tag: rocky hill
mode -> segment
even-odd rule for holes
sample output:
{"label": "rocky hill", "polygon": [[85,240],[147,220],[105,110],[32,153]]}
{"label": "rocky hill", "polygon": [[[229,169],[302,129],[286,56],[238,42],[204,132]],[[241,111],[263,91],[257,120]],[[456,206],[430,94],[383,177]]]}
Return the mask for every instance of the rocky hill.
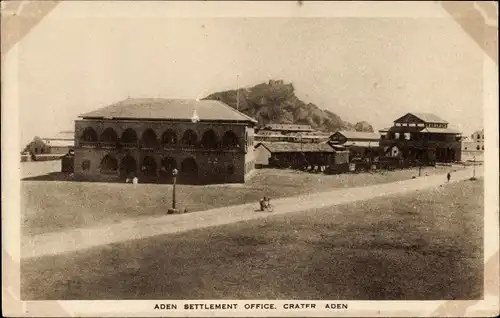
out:
{"label": "rocky hill", "polygon": [[[319,109],[314,103],[307,103],[299,99],[295,94],[295,90],[293,84],[289,83],[285,83],[281,80],[276,81],[272,80],[267,83],[262,83],[249,88],[243,88],[239,90],[239,111],[257,120],[261,126],[262,125],[273,123],[277,124],[281,123],[298,124],[307,124],[318,130],[331,132],[339,130],[355,130],[355,128],[364,129],[372,128],[367,122],[361,122],[355,125],[344,121],[337,115],[331,111]],[[237,105],[237,90],[231,90],[227,91],[213,93],[203,99],[219,100],[227,104],[236,109]]]}
{"label": "rocky hill", "polygon": [[354,129],[357,131],[368,132],[374,132],[374,130],[372,126],[367,122],[366,121],[362,121],[360,122],[359,122],[354,125]]}

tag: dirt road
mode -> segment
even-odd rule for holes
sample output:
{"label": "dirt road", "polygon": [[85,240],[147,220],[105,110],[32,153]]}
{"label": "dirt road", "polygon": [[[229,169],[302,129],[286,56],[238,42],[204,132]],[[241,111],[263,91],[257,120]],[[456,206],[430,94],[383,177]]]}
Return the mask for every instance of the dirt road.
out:
{"label": "dirt road", "polygon": [[[21,244],[21,259],[52,255],[84,249],[107,244],[150,237],[154,236],[231,223],[272,216],[272,215],[297,212],[319,208],[332,206],[394,194],[402,193],[440,186],[446,182],[446,175],[433,175],[407,180],[370,186],[342,189],[274,200],[272,202],[274,209],[273,213],[257,211],[258,203],[240,205],[214,209],[201,212],[129,220],[119,223],[90,228],[84,228],[29,237],[23,237]],[[472,177],[472,167],[452,173],[451,183]],[[476,176],[481,177],[484,172],[483,167],[476,168]]]}

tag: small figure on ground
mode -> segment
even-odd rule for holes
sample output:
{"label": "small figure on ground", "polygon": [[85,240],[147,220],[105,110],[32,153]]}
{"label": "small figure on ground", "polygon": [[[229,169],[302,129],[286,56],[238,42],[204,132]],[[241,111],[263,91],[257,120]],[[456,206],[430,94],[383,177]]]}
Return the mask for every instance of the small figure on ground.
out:
{"label": "small figure on ground", "polygon": [[264,211],[265,210],[267,198],[264,196],[259,202],[261,211]]}
{"label": "small figure on ground", "polygon": [[273,210],[273,209],[270,203],[270,198],[265,197],[259,201],[260,206],[260,210],[263,211],[267,211],[272,212]]}
{"label": "small figure on ground", "polygon": [[449,183],[451,178],[451,174],[452,173],[448,172],[447,177],[447,182]]}

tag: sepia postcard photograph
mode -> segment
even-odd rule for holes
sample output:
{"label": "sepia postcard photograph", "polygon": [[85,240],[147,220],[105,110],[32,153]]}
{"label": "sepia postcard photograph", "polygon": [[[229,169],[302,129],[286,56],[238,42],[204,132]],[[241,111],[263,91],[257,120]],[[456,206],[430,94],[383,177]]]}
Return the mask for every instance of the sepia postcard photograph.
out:
{"label": "sepia postcard photograph", "polygon": [[499,247],[498,4],[494,1],[350,2],[294,1],[11,1],[2,1],[2,313],[8,317],[202,317],[445,317],[493,317],[499,315]]}

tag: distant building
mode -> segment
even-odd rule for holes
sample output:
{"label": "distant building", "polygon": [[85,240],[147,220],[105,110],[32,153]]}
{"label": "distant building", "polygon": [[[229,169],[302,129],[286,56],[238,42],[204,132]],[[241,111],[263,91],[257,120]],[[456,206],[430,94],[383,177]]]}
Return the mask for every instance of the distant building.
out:
{"label": "distant building", "polygon": [[464,137],[461,145],[462,153],[464,160],[469,160],[484,161],[484,129],[472,133],[470,137]]}
{"label": "distant building", "polygon": [[380,130],[381,137],[380,144],[383,151],[387,156],[398,157],[406,160],[432,164],[436,162],[452,162],[461,160],[461,133],[448,127],[448,122],[435,115],[427,113],[407,113],[407,114],[395,120],[393,126],[387,129]]}
{"label": "distant building", "polygon": [[36,155],[45,154],[59,154],[63,155],[67,153],[74,148],[74,131],[60,131],[57,135],[50,137],[46,137],[42,138],[36,137],[26,146],[24,152],[29,152]]}
{"label": "distant building", "polygon": [[172,181],[172,170],[179,169],[178,181],[186,183],[243,183],[254,169],[255,161],[253,144],[255,120],[219,101],[209,100],[183,100],[154,98],[130,99],[81,115],[79,120],[75,120],[75,174],[91,178],[104,179],[125,179],[131,176],[136,176],[141,180],[168,182]]}
{"label": "distant building", "polygon": [[264,130],[270,131],[279,132],[283,134],[286,134],[294,132],[314,132],[315,130],[309,125],[286,124],[285,124],[267,124],[257,130],[257,132]]}
{"label": "distant building", "polygon": [[296,142],[311,143],[309,142],[318,143],[323,142],[328,140],[329,134],[317,131],[309,125],[281,124],[269,124],[256,129],[255,140],[257,142]]}
{"label": "distant building", "polygon": [[356,156],[360,156],[365,157],[374,154],[378,153],[379,146],[380,134],[372,132],[344,131],[338,131],[330,136],[329,141],[331,145],[337,149],[341,149],[345,148],[347,150],[351,153],[351,157]]}
{"label": "distant building", "polygon": [[[346,151],[337,152],[327,143],[306,143],[302,144],[298,143],[280,142],[261,142],[263,143],[258,143],[255,149],[256,153],[256,164],[259,166],[270,166],[293,167],[297,167],[298,168],[310,165],[321,166],[328,166],[333,165],[340,161],[340,162],[344,163],[348,162],[348,155]],[[340,160],[341,157],[346,159],[344,160]]]}
{"label": "distant building", "polygon": [[475,152],[481,152],[481,154],[484,150],[484,129],[482,129],[482,130],[474,132],[470,137],[470,139],[466,137],[464,139],[462,142],[462,151]]}

